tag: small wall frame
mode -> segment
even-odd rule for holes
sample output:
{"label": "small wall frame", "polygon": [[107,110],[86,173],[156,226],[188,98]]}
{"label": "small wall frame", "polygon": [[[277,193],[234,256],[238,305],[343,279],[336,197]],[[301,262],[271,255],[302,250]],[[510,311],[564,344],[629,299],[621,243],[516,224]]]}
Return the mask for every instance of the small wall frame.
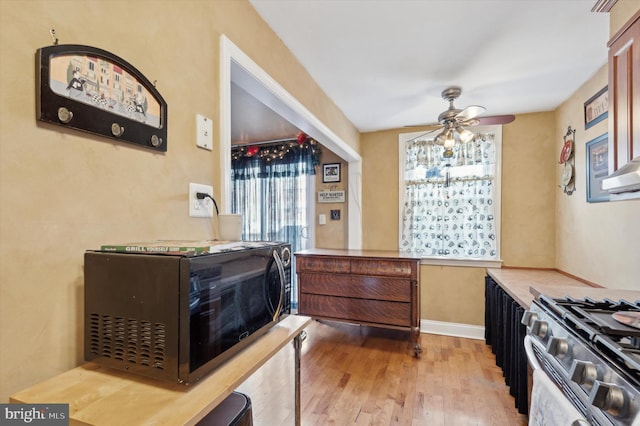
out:
{"label": "small wall frame", "polygon": [[36,50],[37,96],[37,119],[46,122],[133,144],[161,152],[167,152],[167,104],[151,82],[134,67],[123,59],[111,53],[98,48],[80,45],[53,45]]}
{"label": "small wall frame", "polygon": [[592,203],[609,201],[609,193],[602,189],[602,180],[609,174],[608,167],[608,132],[586,143],[586,151],[585,155],[586,161],[586,194],[587,202]]}
{"label": "small wall frame", "polygon": [[607,85],[584,103],[584,111],[585,129],[589,128],[608,117],[608,86]]}
{"label": "small wall frame", "polygon": [[323,183],[336,183],[341,181],[341,163],[328,163],[323,165]]}

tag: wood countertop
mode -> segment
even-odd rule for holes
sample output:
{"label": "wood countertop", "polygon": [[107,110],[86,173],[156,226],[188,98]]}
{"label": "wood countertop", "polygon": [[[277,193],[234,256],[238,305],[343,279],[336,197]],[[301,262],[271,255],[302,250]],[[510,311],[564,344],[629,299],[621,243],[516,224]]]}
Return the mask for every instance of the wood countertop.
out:
{"label": "wood countertop", "polygon": [[87,363],[10,396],[10,403],[69,403],[70,425],[194,425],[227,397],[243,382],[270,358],[291,341],[312,321],[309,317],[290,315],[274,326],[263,336],[197,383],[187,386],[155,380],[103,367],[93,363]]}
{"label": "wood countertop", "polygon": [[504,268],[500,269],[487,269],[487,273],[515,300],[523,307],[529,308],[536,295],[541,294],[551,297],[558,298],[569,296],[576,298],[583,298],[587,297],[599,300],[607,298],[615,301],[623,299],[632,302],[640,299],[640,291],[604,288],[591,286],[554,270],[526,269],[517,269]]}

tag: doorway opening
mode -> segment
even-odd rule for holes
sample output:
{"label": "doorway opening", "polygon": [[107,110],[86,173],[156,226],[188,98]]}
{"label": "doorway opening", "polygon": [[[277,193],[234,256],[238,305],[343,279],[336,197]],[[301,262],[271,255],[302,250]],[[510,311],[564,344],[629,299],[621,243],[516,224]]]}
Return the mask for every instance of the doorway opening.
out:
{"label": "doorway opening", "polygon": [[[223,212],[231,213],[231,88],[234,83],[300,130],[323,145],[348,163],[349,188],[347,192],[348,214],[348,249],[362,249],[361,212],[361,156],[309,111],[224,35],[222,34],[220,48],[221,52],[220,69],[220,155],[219,159],[221,191],[220,197]],[[310,204],[315,205],[314,190],[311,190]],[[316,221],[311,219],[312,224]]]}

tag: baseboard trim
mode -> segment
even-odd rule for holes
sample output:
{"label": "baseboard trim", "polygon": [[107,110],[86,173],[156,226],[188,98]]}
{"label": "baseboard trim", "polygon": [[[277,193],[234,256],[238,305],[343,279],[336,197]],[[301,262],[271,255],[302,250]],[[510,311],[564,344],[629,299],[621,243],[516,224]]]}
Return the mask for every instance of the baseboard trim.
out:
{"label": "baseboard trim", "polygon": [[421,320],[420,323],[422,333],[427,333],[474,339],[484,340],[485,327],[483,326],[470,325],[466,324],[445,322],[429,320]]}

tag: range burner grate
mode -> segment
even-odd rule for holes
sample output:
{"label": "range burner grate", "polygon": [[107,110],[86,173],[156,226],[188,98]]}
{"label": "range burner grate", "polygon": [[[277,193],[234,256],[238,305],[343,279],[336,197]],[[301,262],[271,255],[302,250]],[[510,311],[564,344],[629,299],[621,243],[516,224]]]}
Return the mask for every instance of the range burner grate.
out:
{"label": "range burner grate", "polygon": [[[592,322],[602,334],[610,335],[634,337],[640,337],[640,329],[627,326],[614,319],[612,315],[616,312],[625,311],[635,311],[639,309],[631,309],[628,307],[624,307],[624,309],[583,309],[577,306],[572,309],[578,313],[584,320]],[[623,308],[619,305],[616,305],[617,308]]]}

